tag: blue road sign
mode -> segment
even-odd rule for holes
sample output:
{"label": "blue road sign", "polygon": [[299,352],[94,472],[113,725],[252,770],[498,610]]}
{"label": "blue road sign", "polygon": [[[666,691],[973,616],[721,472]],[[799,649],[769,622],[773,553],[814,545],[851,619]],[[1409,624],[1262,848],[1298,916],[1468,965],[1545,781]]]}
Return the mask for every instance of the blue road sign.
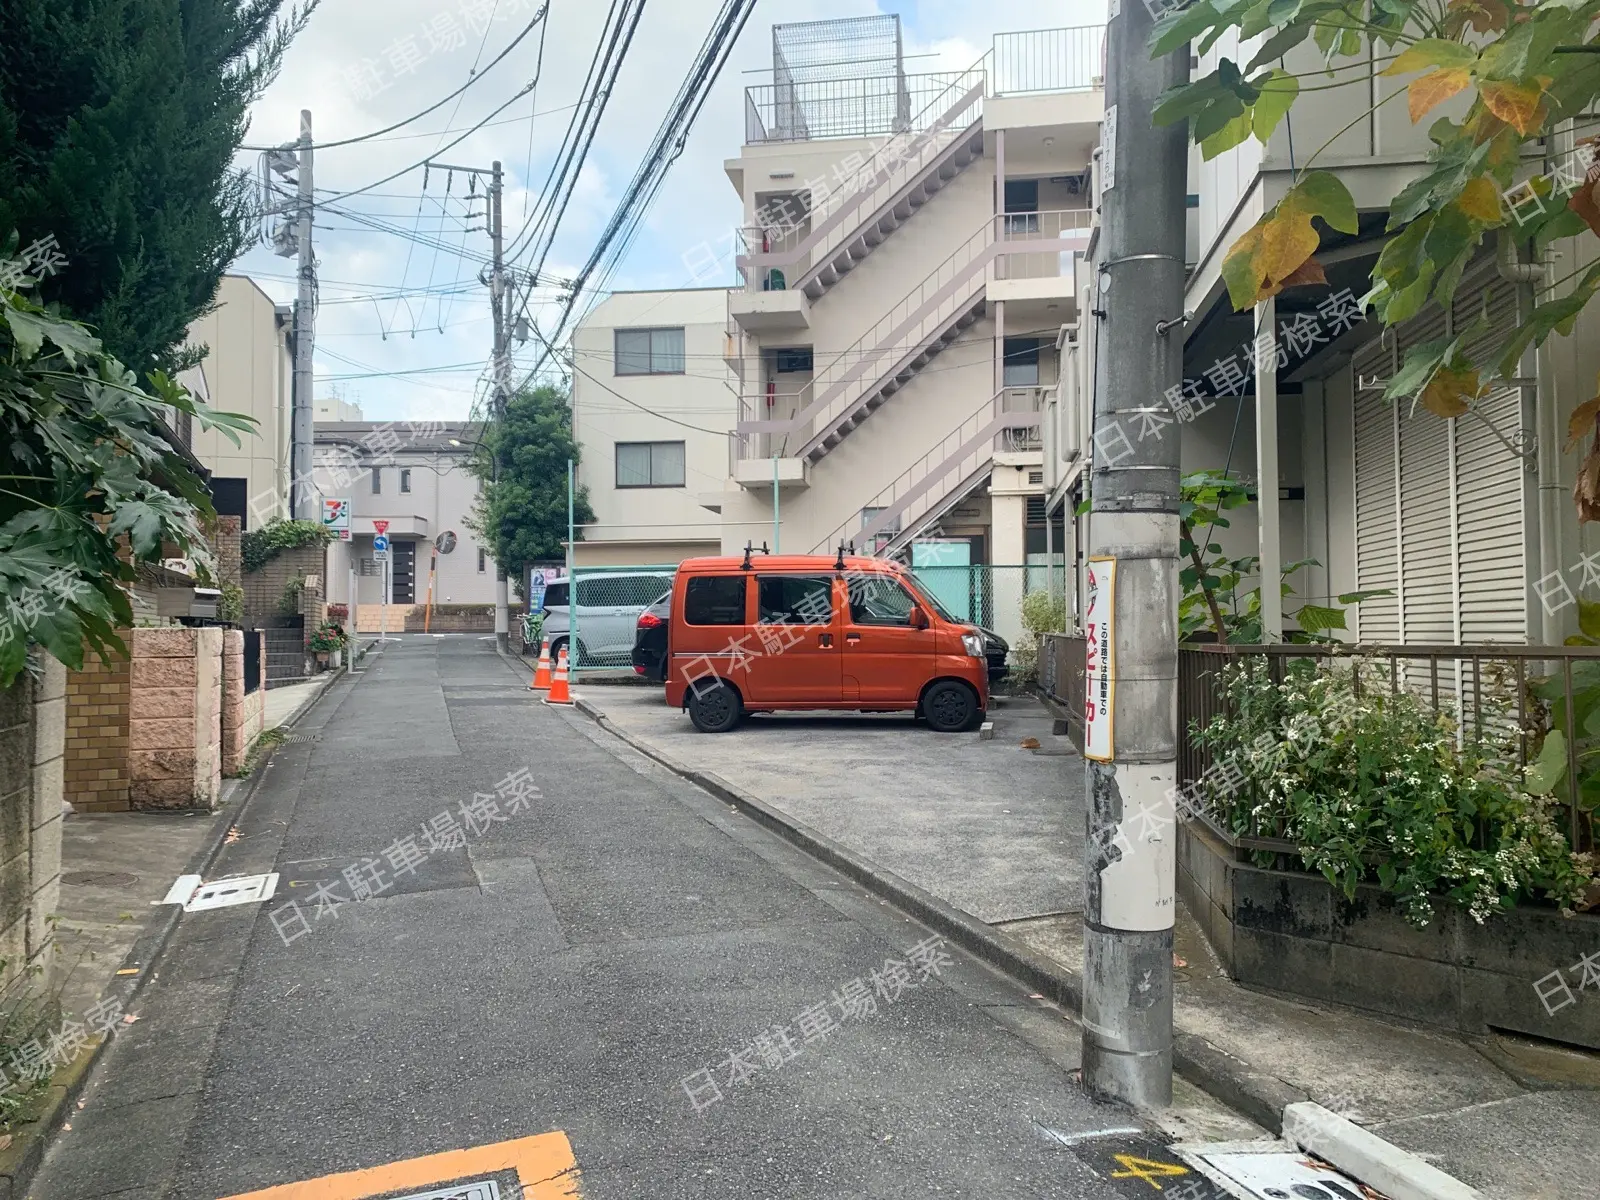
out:
{"label": "blue road sign", "polygon": [[389,547],[389,540],[385,534],[378,534],[374,536],[373,547],[375,553],[383,553],[388,551]]}

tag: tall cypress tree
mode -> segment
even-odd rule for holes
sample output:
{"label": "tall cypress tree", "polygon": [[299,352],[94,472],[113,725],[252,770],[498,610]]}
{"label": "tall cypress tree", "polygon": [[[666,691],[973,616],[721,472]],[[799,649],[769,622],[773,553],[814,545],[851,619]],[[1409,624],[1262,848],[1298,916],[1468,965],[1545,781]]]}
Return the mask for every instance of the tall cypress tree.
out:
{"label": "tall cypress tree", "polygon": [[95,328],[106,348],[138,373],[187,365],[180,350],[188,325],[211,306],[221,275],[248,246],[255,229],[253,182],[230,165],[245,132],[248,107],[273,78],[291,38],[304,26],[316,0],[279,12],[286,0],[5,0],[0,5],[0,243],[14,230],[23,246],[52,235],[67,263],[35,293]]}

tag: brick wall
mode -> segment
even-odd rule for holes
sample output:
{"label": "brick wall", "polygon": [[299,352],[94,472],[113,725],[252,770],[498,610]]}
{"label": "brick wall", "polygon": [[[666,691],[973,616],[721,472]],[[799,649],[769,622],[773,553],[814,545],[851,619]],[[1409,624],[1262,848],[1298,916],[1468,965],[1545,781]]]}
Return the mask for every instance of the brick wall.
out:
{"label": "brick wall", "polygon": [[[126,811],[129,807],[129,780],[128,757],[130,667],[127,660],[114,659],[108,664],[86,655],[84,670],[67,672],[64,796],[80,812]],[[126,642],[131,631],[120,632]]]}
{"label": "brick wall", "polygon": [[218,579],[221,584],[240,584],[242,572],[240,553],[241,520],[238,516],[222,515],[217,518],[217,526],[214,541],[218,565]]}
{"label": "brick wall", "polygon": [[48,967],[54,938],[50,920],[59,902],[63,787],[66,720],[66,669],[52,658],[39,657],[39,679],[23,674],[12,686],[0,692],[0,960],[0,979],[8,981],[28,967]]}
{"label": "brick wall", "polygon": [[130,804],[134,809],[215,808],[220,796],[222,764],[223,629],[134,629],[131,634],[131,675],[129,735]]}
{"label": "brick wall", "polygon": [[250,748],[264,730],[264,691],[258,679],[256,689],[246,696],[244,673],[244,634],[237,630],[225,630],[223,634],[221,665],[222,678],[221,699],[221,774],[230,777],[237,776],[241,771]]}
{"label": "brick wall", "polygon": [[244,625],[251,629],[275,623],[283,615],[281,604],[285,589],[290,581],[313,575],[320,579],[324,575],[325,547],[321,543],[288,549],[271,560],[259,571],[243,575],[241,583],[244,594]]}

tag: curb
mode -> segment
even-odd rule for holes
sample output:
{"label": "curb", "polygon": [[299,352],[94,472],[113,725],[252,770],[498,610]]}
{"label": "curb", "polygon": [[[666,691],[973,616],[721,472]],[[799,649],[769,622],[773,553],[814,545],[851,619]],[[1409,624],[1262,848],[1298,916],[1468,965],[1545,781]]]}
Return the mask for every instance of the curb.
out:
{"label": "curb", "polygon": [[[833,867],[1027,988],[1076,1014],[1082,1014],[1082,982],[1079,974],[1041,956],[1010,935],[984,923],[713,774],[692,769],[618,728],[594,704],[575,696],[576,708],[629,746],[733,806],[805,852]],[[1201,1037],[1175,1028],[1173,1055],[1176,1074],[1274,1134],[1282,1132],[1285,1106],[1308,1100],[1306,1093],[1217,1049]]]}
{"label": "curb", "polygon": [[[33,1120],[12,1131],[12,1142],[0,1155],[0,1200],[24,1197],[44,1156],[85,1087],[114,1036],[105,1036],[54,1076]],[[182,916],[180,905],[158,905],[122,961],[118,971],[137,970],[133,975],[114,974],[99,999],[117,998],[125,1011],[144,986]],[[235,790],[243,793],[233,811],[223,806],[214,814],[214,827],[204,844],[191,856],[182,873],[203,875],[219,856],[228,832],[243,814],[260,786],[269,754],[257,763],[246,785]],[[326,685],[279,728],[290,729],[329,691]]]}
{"label": "curb", "polygon": [[1483,1194],[1408,1152],[1315,1103],[1306,1102],[1289,1105],[1284,1111],[1283,1137],[1394,1200],[1484,1200]]}

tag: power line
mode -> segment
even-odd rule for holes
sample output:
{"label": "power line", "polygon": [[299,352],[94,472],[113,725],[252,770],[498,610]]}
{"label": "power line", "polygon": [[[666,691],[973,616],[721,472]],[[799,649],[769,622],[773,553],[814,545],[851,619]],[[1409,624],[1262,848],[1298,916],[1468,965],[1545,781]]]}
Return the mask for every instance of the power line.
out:
{"label": "power line", "polygon": [[[412,116],[381,129],[363,135],[329,142],[313,143],[312,150],[320,150],[350,145],[372,140],[410,124],[435,111],[451,100],[460,96],[501,61],[538,25],[544,20],[549,6],[547,1],[535,14],[532,20],[516,36],[509,45],[486,66],[481,74],[476,73],[476,60],[474,64],[474,72],[460,88]],[[283,148],[272,146],[245,145],[240,149],[268,152]],[[488,31],[486,26],[484,35],[486,40]]]}

